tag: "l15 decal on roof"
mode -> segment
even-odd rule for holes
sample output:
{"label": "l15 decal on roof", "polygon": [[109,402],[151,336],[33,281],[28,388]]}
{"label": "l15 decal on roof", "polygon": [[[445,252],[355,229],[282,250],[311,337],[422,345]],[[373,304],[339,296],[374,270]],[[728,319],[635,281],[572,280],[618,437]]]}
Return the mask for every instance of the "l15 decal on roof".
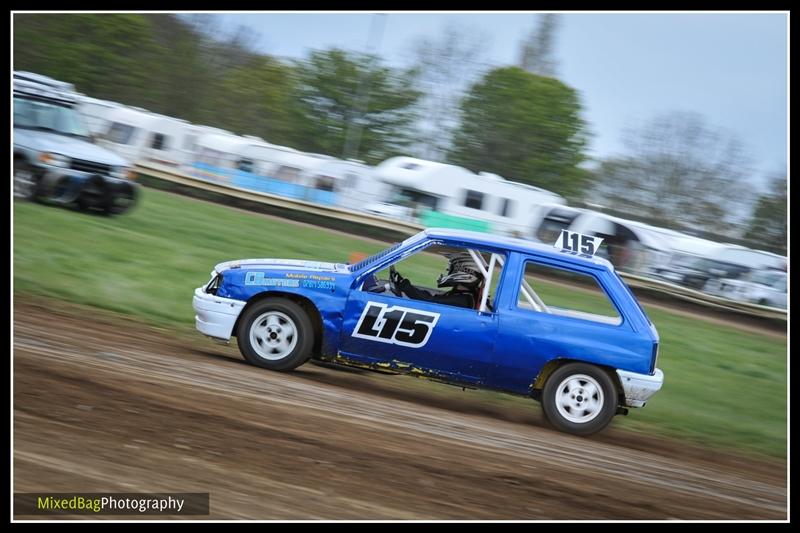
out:
{"label": "l15 decal on roof", "polygon": [[586,235],[562,229],[561,234],[554,244],[554,247],[577,254],[581,254],[591,256],[595,255],[601,244],[604,239],[601,237]]}
{"label": "l15 decal on roof", "polygon": [[397,306],[388,306],[381,303],[368,301],[352,334],[354,337],[414,348],[422,347],[427,343],[433,330],[441,314]]}

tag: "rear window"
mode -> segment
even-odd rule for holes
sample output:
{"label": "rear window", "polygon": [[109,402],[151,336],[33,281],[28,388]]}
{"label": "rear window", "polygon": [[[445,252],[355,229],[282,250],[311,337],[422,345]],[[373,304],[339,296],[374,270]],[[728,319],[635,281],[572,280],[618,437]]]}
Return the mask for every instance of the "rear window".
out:
{"label": "rear window", "polygon": [[[578,273],[528,260],[525,264],[524,280],[519,287],[517,302],[518,308],[538,312],[544,312],[556,315],[614,325],[622,324],[622,318],[616,307],[595,278],[589,274]],[[537,296],[545,306],[544,310],[536,300]]]}
{"label": "rear window", "polygon": [[630,297],[635,303],[637,307],[648,322],[652,325],[652,322],[644,309],[641,305],[638,300],[635,296],[633,292],[621,276],[615,272],[615,274],[623,287],[624,287]]}

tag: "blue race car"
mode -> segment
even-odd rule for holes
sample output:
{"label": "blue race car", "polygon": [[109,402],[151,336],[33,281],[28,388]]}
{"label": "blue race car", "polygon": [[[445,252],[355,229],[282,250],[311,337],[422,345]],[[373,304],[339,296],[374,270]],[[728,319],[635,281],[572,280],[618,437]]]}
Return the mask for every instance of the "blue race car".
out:
{"label": "blue race car", "polygon": [[[228,341],[235,335],[243,358],[256,366],[279,371],[292,370],[312,358],[338,364],[418,376],[467,387],[491,389],[527,396],[541,402],[546,419],[558,429],[585,436],[604,429],[616,414],[627,414],[627,407],[640,407],[662,387],[663,373],[656,366],[659,349],[659,335],[637,300],[607,260],[593,256],[601,240],[564,231],[555,247],[522,240],[448,229],[428,229],[353,265],[298,260],[256,259],[225,262],[216,266],[208,283],[196,289],[193,302],[197,329],[207,336]],[[439,261],[443,271],[434,287],[415,285],[399,271],[425,277]]]}

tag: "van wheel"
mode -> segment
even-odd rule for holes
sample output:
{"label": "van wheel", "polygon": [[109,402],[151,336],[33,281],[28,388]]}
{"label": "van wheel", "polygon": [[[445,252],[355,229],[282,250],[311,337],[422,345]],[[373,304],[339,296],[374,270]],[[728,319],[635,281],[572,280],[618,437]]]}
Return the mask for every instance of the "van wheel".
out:
{"label": "van wheel", "polygon": [[545,417],[555,428],[572,434],[584,436],[596,433],[607,427],[616,413],[618,398],[617,390],[610,376],[603,370],[595,366],[582,363],[570,363],[559,368],[551,374],[544,386],[541,399]]}
{"label": "van wheel", "polygon": [[237,330],[237,341],[243,357],[251,364],[272,370],[285,371],[292,370],[303,364],[310,358],[314,340],[314,330],[310,319],[305,311],[293,301],[283,298],[269,298],[250,306],[241,316]]}

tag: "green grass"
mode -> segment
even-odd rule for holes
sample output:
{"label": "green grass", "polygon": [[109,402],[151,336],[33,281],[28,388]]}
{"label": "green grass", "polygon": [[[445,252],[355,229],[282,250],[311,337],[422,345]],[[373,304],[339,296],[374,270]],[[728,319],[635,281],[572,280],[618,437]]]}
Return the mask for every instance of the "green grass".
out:
{"label": "green grass", "polygon": [[[24,202],[14,202],[14,289],[16,294],[40,294],[132,315],[151,323],[188,330],[194,322],[190,299],[194,288],[207,281],[211,270],[217,262],[243,258],[272,257],[347,262],[351,252],[374,253],[386,245],[329,231],[266,218],[145,188],[139,207],[124,216],[109,218]],[[643,409],[632,410],[630,417],[618,417],[614,424],[639,431],[670,435],[711,446],[753,454],[786,457],[787,349],[785,338],[751,332],[657,309],[646,309],[661,335],[662,349],[659,364],[666,374],[664,389]],[[416,283],[431,286],[446,262],[430,254],[418,254],[397,269]],[[544,300],[560,296],[559,306],[564,304],[564,285],[536,279],[534,285]],[[597,296],[576,289],[569,296],[575,304],[597,305]]]}

